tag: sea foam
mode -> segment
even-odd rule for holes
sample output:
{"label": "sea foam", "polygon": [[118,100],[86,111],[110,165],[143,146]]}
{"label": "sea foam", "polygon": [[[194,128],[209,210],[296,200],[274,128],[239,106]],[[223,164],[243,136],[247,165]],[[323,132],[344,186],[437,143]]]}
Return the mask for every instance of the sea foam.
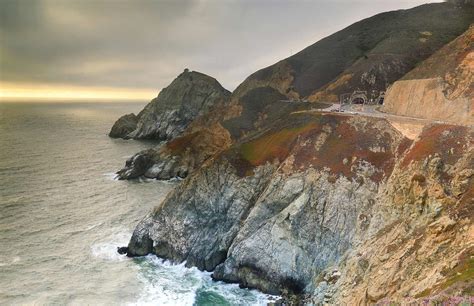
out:
{"label": "sea foam", "polygon": [[196,267],[186,268],[185,263],[175,264],[152,255],[149,255],[138,260],[139,268],[138,280],[143,284],[144,288],[140,296],[134,305],[156,305],[157,303],[168,306],[179,305],[219,304],[232,305],[267,305],[268,302],[278,299],[278,297],[267,295],[259,292],[255,290],[243,289],[236,284],[229,284],[212,280],[210,272],[199,271]]}
{"label": "sea foam", "polygon": [[236,284],[230,284],[212,280],[210,272],[201,271],[194,267],[187,268],[184,263],[176,264],[153,255],[131,258],[118,254],[117,247],[126,245],[131,234],[125,231],[117,230],[117,234],[105,241],[94,244],[91,248],[92,255],[100,260],[121,262],[129,260],[136,265],[136,280],[142,287],[135,301],[129,305],[146,305],[179,306],[209,304],[240,305],[266,305],[272,301],[278,300],[279,297],[264,294],[255,290],[243,289]]}
{"label": "sea foam", "polygon": [[123,232],[119,232],[112,237],[108,241],[95,243],[91,247],[91,252],[94,257],[104,260],[111,261],[121,261],[129,259],[125,256],[127,255],[122,255],[117,252],[117,247],[128,245],[128,241],[131,235],[130,233]]}

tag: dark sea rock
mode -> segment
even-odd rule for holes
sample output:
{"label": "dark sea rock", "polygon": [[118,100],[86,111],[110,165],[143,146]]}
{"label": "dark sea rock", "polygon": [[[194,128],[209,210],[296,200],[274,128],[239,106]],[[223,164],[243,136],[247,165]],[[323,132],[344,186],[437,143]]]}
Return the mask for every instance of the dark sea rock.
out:
{"label": "dark sea rock", "polygon": [[109,134],[110,137],[115,138],[126,138],[128,134],[129,134],[136,129],[138,121],[138,117],[134,114],[130,113],[119,118],[114,124]]}
{"label": "dark sea rock", "polygon": [[127,254],[128,252],[128,247],[117,247],[117,252],[122,255]]}
{"label": "dark sea rock", "polygon": [[129,158],[126,162],[125,167],[117,172],[118,178],[121,179],[132,179],[137,178],[144,175],[147,170],[154,164],[153,157],[156,153],[156,150],[150,149],[138,153]]}
{"label": "dark sea rock", "polygon": [[113,137],[140,139],[170,140],[181,134],[185,129],[195,118],[208,112],[214,104],[226,104],[231,93],[221,86],[218,81],[211,77],[204,74],[186,69],[167,87],[162,89],[157,97],[150,102],[135,118],[129,114],[120,118],[114,125],[110,134]]}
{"label": "dark sea rock", "polygon": [[159,150],[155,149],[148,149],[135,154],[126,161],[124,168],[123,168],[117,172],[118,179],[122,180],[133,179],[140,177],[162,180],[179,179],[185,178],[189,172],[189,165],[181,163],[176,156],[172,156],[161,154]]}

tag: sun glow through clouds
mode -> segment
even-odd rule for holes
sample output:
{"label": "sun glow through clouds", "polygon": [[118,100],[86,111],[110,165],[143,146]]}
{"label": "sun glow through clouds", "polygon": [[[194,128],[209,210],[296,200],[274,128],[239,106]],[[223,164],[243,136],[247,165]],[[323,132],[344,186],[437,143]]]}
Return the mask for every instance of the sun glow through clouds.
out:
{"label": "sun glow through clouds", "polygon": [[0,82],[0,100],[19,101],[44,100],[54,101],[63,100],[136,100],[150,100],[157,96],[158,90],[150,89],[124,88],[102,87],[71,86],[67,85],[24,84],[20,84],[4,82]]}

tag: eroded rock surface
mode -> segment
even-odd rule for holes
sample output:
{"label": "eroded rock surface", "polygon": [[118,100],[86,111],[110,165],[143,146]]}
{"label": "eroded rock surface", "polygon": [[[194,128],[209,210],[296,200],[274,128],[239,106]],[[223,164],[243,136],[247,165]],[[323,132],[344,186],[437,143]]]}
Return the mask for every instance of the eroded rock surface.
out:
{"label": "eroded rock surface", "polygon": [[133,116],[128,115],[119,119],[114,125],[111,132],[111,137],[115,137],[143,139],[169,140],[179,136],[195,118],[209,112],[212,107],[218,104],[226,104],[231,93],[225,89],[213,78],[198,72],[185,70],[167,87],[161,90],[158,96],[154,99],[136,116],[137,120],[134,130],[132,122]]}
{"label": "eroded rock surface", "polygon": [[[413,141],[403,136],[385,120],[341,117],[332,115],[322,116],[294,115],[287,125],[233,146],[211,163],[205,165],[183,182],[148,216],[138,225],[129,245],[129,255],[142,255],[148,252],[209,271],[214,270],[213,277],[274,293],[302,296],[315,302],[331,301],[335,303],[360,301],[377,302],[389,296],[401,299],[408,293],[412,298],[436,292],[447,279],[442,273],[428,282],[421,282],[420,269],[429,278],[432,269],[443,269],[434,259],[440,255],[456,263],[458,254],[469,252],[469,243],[460,243],[472,229],[469,208],[472,203],[473,131],[468,128],[445,125],[428,126],[423,132],[423,138]],[[458,240],[448,238],[453,228],[441,229],[441,233],[447,240],[443,248],[413,256],[407,244],[414,243],[417,251],[421,242],[428,247],[434,237],[423,232],[448,218],[463,228]],[[407,270],[399,274],[400,261],[392,256],[395,251],[408,261],[401,266],[410,269],[421,259],[424,264],[415,270]],[[400,243],[392,246],[388,235],[395,235]],[[362,270],[367,275],[363,280],[357,279]],[[405,282],[402,287],[396,285],[402,276]],[[393,268],[393,273],[378,273]]]}
{"label": "eroded rock surface", "polygon": [[134,114],[132,113],[123,116],[118,119],[114,124],[110,131],[109,136],[113,138],[125,138],[132,132],[136,129],[138,121],[138,117]]}
{"label": "eroded rock surface", "polygon": [[372,234],[364,241],[348,253],[338,266],[343,275],[332,287],[333,296],[329,300],[334,303],[383,303],[400,302],[417,304],[422,301],[443,302],[454,296],[469,303],[469,299],[473,294],[473,266],[472,257],[474,253],[473,243],[474,233],[473,219],[474,197],[474,129],[445,125],[434,125],[426,128],[418,141],[414,143],[401,160],[379,196],[372,217],[381,221],[370,225],[369,230]]}
{"label": "eroded rock surface", "polygon": [[[240,85],[226,102],[213,104],[208,111],[193,118],[188,125],[175,135],[175,123],[162,138],[161,117],[150,117],[146,128],[137,128],[134,132],[170,140],[155,149],[141,152],[130,159],[119,175],[123,178],[146,177],[162,179],[186,177],[168,197],[139,223],[126,250],[129,256],[140,256],[150,253],[208,271],[213,271],[213,278],[283,295],[295,302],[343,304],[370,304],[400,301],[414,303],[448,294],[464,296],[472,295],[473,217],[474,131],[472,127],[437,123],[427,126],[407,126],[405,122],[340,114],[319,114],[307,110],[318,107],[312,103],[289,103],[283,100],[312,96],[313,100],[331,100],[340,93],[361,87],[381,90],[466,28],[473,15],[457,6],[445,2],[373,17],[343,30],[289,58],[253,74]],[[457,80],[466,77],[466,57],[452,57],[462,60],[462,69],[443,76],[443,89],[436,88],[435,96],[472,98],[471,83]],[[155,113],[174,117],[174,112],[164,107]],[[427,103],[425,112],[436,110]],[[422,90],[433,88],[431,82]]]}
{"label": "eroded rock surface", "polygon": [[191,129],[188,129],[189,134],[185,134],[155,148],[142,151],[136,154],[127,160],[124,168],[117,172],[120,179],[132,179],[142,176],[162,180],[168,180],[174,178],[185,178],[190,173],[203,164],[211,159],[219,152],[227,148],[231,145],[231,136],[227,130],[217,123],[209,123],[208,127],[201,127],[195,131]]}

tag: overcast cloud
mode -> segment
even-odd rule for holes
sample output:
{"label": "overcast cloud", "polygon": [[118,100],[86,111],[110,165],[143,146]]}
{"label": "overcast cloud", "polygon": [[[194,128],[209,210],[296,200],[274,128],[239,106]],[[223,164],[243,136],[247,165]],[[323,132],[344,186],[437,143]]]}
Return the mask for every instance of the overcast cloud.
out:
{"label": "overcast cloud", "polygon": [[126,87],[162,89],[186,67],[211,75],[232,91],[248,74],[293,54],[316,41],[361,19],[383,11],[411,7],[433,1],[425,0],[317,0],[311,1],[279,0],[239,1],[227,0],[133,1],[91,0],[77,1],[55,0],[0,0],[0,80],[8,82],[62,84],[90,86]]}

